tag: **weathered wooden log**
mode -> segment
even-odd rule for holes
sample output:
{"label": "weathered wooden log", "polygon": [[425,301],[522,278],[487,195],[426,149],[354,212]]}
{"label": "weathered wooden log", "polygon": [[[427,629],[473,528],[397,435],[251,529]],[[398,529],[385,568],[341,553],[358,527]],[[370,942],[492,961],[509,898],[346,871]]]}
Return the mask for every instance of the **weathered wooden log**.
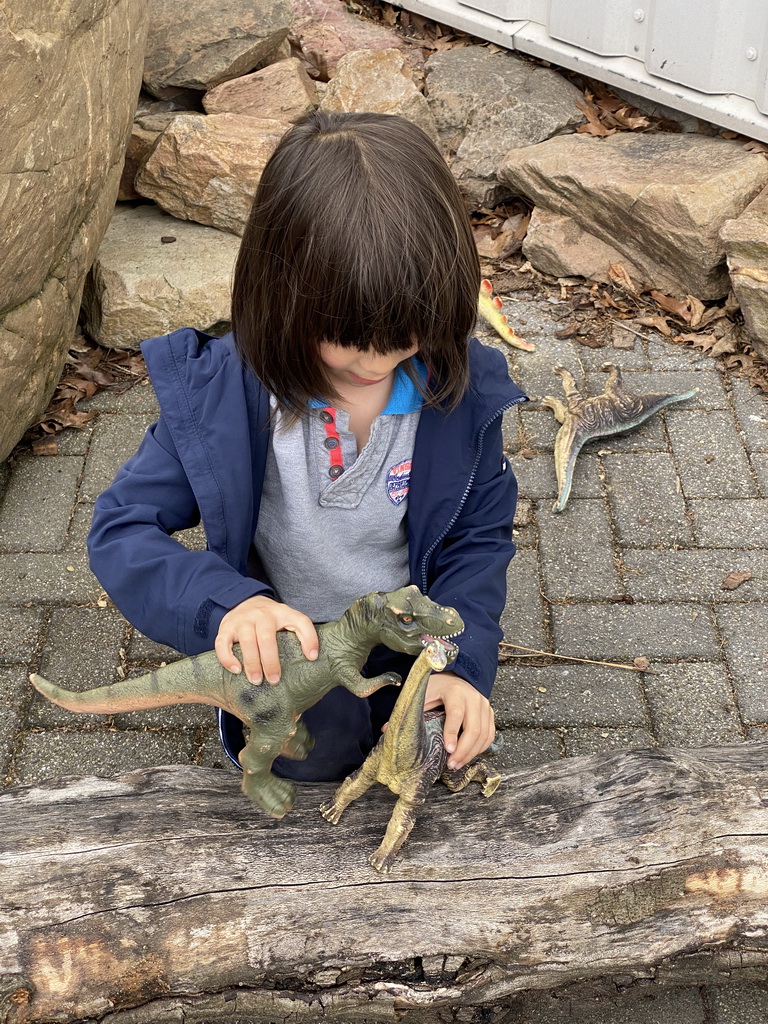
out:
{"label": "weathered wooden log", "polygon": [[382,836],[394,798],[380,787],[351,806],[337,827],[326,822],[316,809],[331,786],[301,786],[296,810],[282,820],[267,819],[244,799],[234,774],[190,767],[146,769],[112,779],[68,778],[0,795],[0,1021],[13,1023],[95,1021],[117,1024],[232,1021],[391,1021],[394,1013],[408,1021],[469,1020],[484,1007],[484,1021],[515,994],[583,982],[650,980],[691,984],[765,978],[768,967],[768,742],[693,750],[643,750],[576,758],[508,774],[490,801],[471,790],[453,795],[437,787],[391,874],[382,878],[366,862]]}

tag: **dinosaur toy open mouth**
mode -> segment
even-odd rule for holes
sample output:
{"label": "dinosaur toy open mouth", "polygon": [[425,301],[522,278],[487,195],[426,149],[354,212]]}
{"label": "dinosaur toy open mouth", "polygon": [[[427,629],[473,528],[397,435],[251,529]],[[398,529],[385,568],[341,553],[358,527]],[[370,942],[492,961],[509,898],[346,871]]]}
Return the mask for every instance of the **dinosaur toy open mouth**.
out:
{"label": "dinosaur toy open mouth", "polygon": [[[459,651],[458,646],[450,642],[449,637],[436,637],[423,633],[420,638],[422,644],[429,654],[429,659],[435,670],[439,671],[455,661]],[[459,635],[451,633],[451,637]]]}

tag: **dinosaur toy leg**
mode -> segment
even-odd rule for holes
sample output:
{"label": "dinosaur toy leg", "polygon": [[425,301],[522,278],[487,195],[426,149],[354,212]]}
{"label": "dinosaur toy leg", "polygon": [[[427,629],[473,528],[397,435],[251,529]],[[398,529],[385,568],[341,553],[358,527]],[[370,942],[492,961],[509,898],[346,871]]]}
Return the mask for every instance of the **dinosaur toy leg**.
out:
{"label": "dinosaur toy leg", "polygon": [[314,740],[303,721],[298,721],[295,732],[294,732],[286,738],[280,750],[280,754],[296,760],[304,760],[308,755],[314,746]]}
{"label": "dinosaur toy leg", "polygon": [[320,808],[322,814],[330,823],[337,824],[346,807],[370,788],[377,780],[378,771],[381,753],[378,746],[371,751],[363,765],[347,777],[337,789],[332,799],[323,803]]}
{"label": "dinosaur toy leg", "polygon": [[369,858],[370,864],[377,870],[383,873],[388,873],[399,851],[414,827],[419,810],[426,801],[427,793],[434,780],[429,778],[428,784],[424,786],[424,780],[419,780],[418,784],[408,792],[402,791],[393,811],[384,837],[379,847]]}
{"label": "dinosaur toy leg", "polygon": [[239,760],[243,770],[242,788],[244,793],[268,814],[275,818],[282,818],[294,806],[296,791],[295,786],[289,781],[275,776],[270,769],[273,762],[280,752],[282,744],[257,745],[252,733],[239,755]]}
{"label": "dinosaur toy leg", "polygon": [[461,769],[453,770],[444,770],[439,780],[452,792],[458,792],[467,787],[472,781],[476,781],[481,785],[483,795],[488,798],[495,792],[501,781],[501,774],[491,769],[485,761],[475,761]]}

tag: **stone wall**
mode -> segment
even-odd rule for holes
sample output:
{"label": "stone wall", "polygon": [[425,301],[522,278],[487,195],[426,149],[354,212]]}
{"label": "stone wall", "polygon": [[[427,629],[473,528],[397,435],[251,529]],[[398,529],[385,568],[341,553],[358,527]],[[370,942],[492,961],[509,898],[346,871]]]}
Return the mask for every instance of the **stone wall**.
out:
{"label": "stone wall", "polygon": [[0,94],[5,98],[3,144],[0,153],[0,213],[3,225],[5,259],[0,264],[0,460],[5,458],[26,428],[44,409],[58,381],[77,319],[84,280],[112,214],[141,78],[146,34],[147,0],[60,0],[25,0],[23,4],[5,5],[0,13]]}

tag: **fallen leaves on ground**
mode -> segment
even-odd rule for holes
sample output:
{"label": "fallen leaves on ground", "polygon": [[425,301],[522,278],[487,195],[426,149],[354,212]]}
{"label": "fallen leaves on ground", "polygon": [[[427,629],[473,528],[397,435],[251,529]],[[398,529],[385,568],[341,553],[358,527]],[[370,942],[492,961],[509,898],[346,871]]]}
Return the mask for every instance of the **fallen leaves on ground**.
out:
{"label": "fallen leaves on ground", "polygon": [[721,589],[726,590],[735,590],[745,582],[753,577],[752,571],[732,571],[725,576],[721,584]]}
{"label": "fallen leaves on ground", "polygon": [[68,428],[81,429],[98,414],[94,411],[80,411],[77,407],[78,402],[101,391],[123,392],[147,376],[143,358],[140,353],[106,349],[81,335],[77,335],[68,354],[63,374],[44,413],[25,433],[15,450],[16,454],[26,451],[38,455],[52,455],[58,452],[55,435]]}

